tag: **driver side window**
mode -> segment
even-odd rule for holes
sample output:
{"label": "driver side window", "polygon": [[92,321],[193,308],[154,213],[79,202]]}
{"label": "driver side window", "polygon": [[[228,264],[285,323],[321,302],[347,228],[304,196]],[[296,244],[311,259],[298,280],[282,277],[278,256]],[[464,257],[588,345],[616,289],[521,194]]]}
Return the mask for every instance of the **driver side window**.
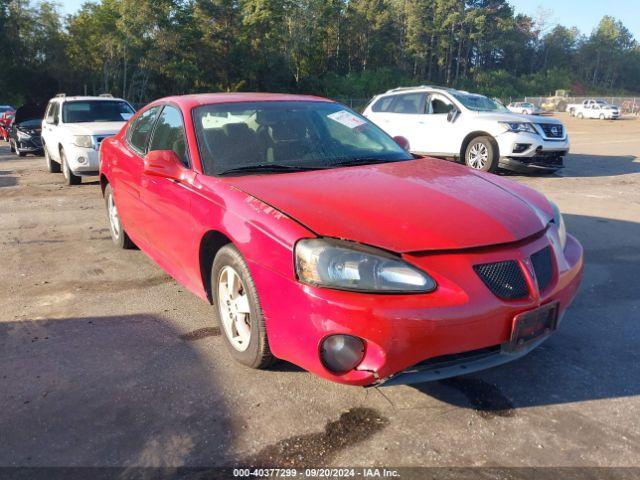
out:
{"label": "driver side window", "polygon": [[126,135],[128,142],[133,149],[140,153],[144,154],[146,151],[147,144],[151,131],[160,108],[159,106],[154,106],[140,114],[129,126]]}
{"label": "driver side window", "polygon": [[47,111],[46,118],[46,122],[49,124],[57,124],[58,122],[59,103],[57,102],[51,102]]}
{"label": "driver side window", "polygon": [[433,94],[428,97],[427,114],[439,115],[443,114],[445,115],[449,113],[449,111],[453,109],[453,104],[445,97],[441,95],[437,94]]}
{"label": "driver side window", "polygon": [[184,166],[189,167],[189,158],[186,141],[185,129],[181,112],[177,108],[167,105],[164,108],[157,122],[149,147],[149,151],[158,150],[173,150],[182,162]]}

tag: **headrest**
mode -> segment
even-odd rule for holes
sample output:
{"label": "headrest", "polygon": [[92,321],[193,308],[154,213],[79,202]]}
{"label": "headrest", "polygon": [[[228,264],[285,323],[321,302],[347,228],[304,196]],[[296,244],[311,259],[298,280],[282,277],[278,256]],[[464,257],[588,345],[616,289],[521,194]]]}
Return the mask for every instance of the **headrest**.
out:
{"label": "headrest", "polygon": [[228,123],[223,126],[223,130],[229,137],[245,135],[250,131],[249,126],[245,123]]}
{"label": "headrest", "polygon": [[264,125],[268,126],[277,124],[282,122],[284,116],[282,111],[270,110],[261,110],[256,113],[256,122],[260,125]]}

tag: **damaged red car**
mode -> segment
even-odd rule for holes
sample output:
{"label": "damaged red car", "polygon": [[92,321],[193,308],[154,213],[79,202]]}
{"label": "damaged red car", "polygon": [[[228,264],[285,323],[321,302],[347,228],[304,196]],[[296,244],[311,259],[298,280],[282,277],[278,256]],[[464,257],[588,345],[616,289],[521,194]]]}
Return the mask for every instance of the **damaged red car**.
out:
{"label": "damaged red car", "polygon": [[10,141],[9,140],[10,132],[10,126],[15,114],[15,110],[8,110],[0,113],[0,138],[6,142]]}
{"label": "damaged red car", "polygon": [[538,192],[511,181],[449,162],[412,156],[374,124],[340,104],[318,97],[272,94],[203,94],[160,99],[140,110],[116,136],[102,141],[100,178],[113,240],[120,248],[138,246],[181,284],[213,305],[211,316],[219,323],[232,357],[251,368],[266,368],[277,358],[289,361],[330,380],[353,385],[391,385],[436,380],[488,368],[522,357],[552,335],[575,295],[582,277],[583,251],[578,241],[567,233],[559,209]]}

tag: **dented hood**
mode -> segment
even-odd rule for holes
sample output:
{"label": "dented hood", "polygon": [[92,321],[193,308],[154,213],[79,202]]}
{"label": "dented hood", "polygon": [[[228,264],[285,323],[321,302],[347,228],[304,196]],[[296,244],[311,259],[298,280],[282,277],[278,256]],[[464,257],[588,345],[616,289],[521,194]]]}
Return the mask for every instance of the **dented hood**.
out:
{"label": "dented hood", "polygon": [[234,186],[283,212],[319,235],[346,239],[398,252],[467,248],[513,242],[535,234],[544,229],[551,218],[548,202],[540,195],[527,188],[496,177],[496,182],[492,181],[491,176],[475,172],[465,167],[441,160],[419,159],[411,161],[303,172],[235,177],[224,179]]}

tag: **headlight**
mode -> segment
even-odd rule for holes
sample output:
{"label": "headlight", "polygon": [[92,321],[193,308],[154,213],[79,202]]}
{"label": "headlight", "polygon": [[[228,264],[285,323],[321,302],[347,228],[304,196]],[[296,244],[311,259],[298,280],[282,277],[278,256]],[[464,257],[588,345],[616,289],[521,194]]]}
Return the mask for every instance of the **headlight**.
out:
{"label": "headlight", "polygon": [[557,226],[558,232],[561,247],[564,251],[566,244],[567,235],[566,228],[563,217],[559,209],[555,203],[550,202],[553,209],[554,214],[553,223]]}
{"label": "headlight", "polygon": [[93,148],[93,140],[91,136],[87,135],[76,135],[78,136],[74,136],[74,144],[79,147],[88,148]]}
{"label": "headlight", "polygon": [[539,133],[535,129],[531,123],[517,122],[498,122],[506,128],[506,131],[518,133],[519,132],[524,132],[536,134]]}
{"label": "headlight", "polygon": [[19,130],[17,130],[16,132],[18,140],[27,140],[31,138],[31,136],[29,133]]}
{"label": "headlight", "polygon": [[299,280],[312,285],[352,291],[398,293],[430,292],[436,288],[436,283],[429,275],[399,258],[384,251],[351,242],[332,239],[303,239],[296,244],[295,251],[296,270]]}

